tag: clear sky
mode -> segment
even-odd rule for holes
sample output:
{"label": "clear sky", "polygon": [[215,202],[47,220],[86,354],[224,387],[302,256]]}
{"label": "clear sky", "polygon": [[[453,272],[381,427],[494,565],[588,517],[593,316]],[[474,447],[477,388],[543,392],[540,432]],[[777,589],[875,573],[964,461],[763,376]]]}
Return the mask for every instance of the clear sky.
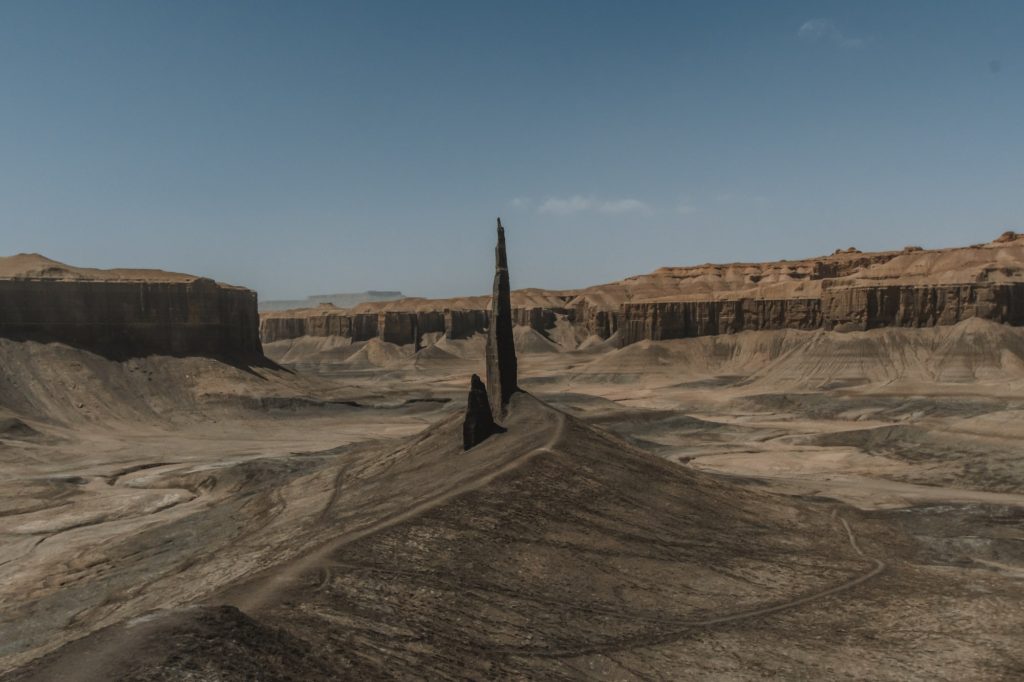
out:
{"label": "clear sky", "polygon": [[864,250],[977,243],[1024,225],[1024,2],[656,2],[542,1],[197,2],[0,0],[0,254],[34,251],[77,265],[157,267],[194,273],[256,288],[265,299],[375,288],[431,296],[485,293],[490,287],[494,216],[501,215],[508,229],[513,287],[567,288],[599,283],[669,265],[814,256],[852,245]]}

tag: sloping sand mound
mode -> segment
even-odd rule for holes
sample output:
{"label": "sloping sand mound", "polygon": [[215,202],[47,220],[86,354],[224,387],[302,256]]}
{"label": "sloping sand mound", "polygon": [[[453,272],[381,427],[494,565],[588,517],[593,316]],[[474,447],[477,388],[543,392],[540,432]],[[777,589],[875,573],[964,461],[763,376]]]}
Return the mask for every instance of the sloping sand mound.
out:
{"label": "sloping sand mound", "polygon": [[890,328],[851,333],[784,331],[765,331],[657,342],[643,341],[601,356],[579,369],[578,377],[618,376],[624,380],[643,374],[661,374],[679,381],[698,380],[729,375],[766,388],[816,388],[866,384],[995,382],[1005,384],[1024,381],[1024,330],[974,318],[954,326],[916,329]]}
{"label": "sloping sand mound", "polygon": [[521,354],[542,353],[557,353],[562,350],[559,346],[532,328],[520,326],[513,327],[513,334],[517,353]]}
{"label": "sloping sand mound", "polygon": [[393,366],[410,358],[415,350],[412,345],[404,346],[398,346],[394,344],[382,341],[377,337],[366,342],[359,350],[354,353],[342,363],[350,369],[367,369],[387,367]]}
{"label": "sloping sand mound", "polygon": [[833,385],[916,383],[1019,382],[1024,379],[1024,330],[981,320],[973,319],[954,326],[922,329],[885,329],[844,334],[812,333],[806,341],[756,372],[755,381],[763,385],[817,388]]}
{"label": "sloping sand mound", "polygon": [[476,334],[466,339],[455,339],[441,338],[435,345],[436,348],[441,349],[451,354],[461,358],[472,359],[478,359],[483,358],[486,344],[486,336],[483,334]]}
{"label": "sloping sand mound", "polygon": [[[196,620],[173,610],[153,616],[143,628],[119,626],[103,631],[39,661],[15,679],[42,679],[73,668],[84,650],[107,678],[166,679],[199,669],[212,678],[241,679],[232,669],[240,664],[218,647],[197,646],[198,641],[237,641],[240,654],[294,661],[296,679],[325,679],[324,670],[355,679],[390,677],[571,677],[577,660],[612,655],[628,666],[671,677],[685,668],[674,657],[695,655],[692,629],[706,622],[744,622],[761,614],[809,604],[855,587],[878,573],[880,564],[861,556],[841,523],[825,509],[743,490],[646,455],[521,393],[513,398],[509,429],[467,452],[461,451],[457,414],[402,448],[346,476],[323,522],[345,533],[317,550],[228,591],[224,598],[253,618],[228,610]],[[118,653],[144,645],[145,657],[127,658]],[[653,658],[639,650],[651,647],[664,653]]]}
{"label": "sloping sand mound", "polygon": [[432,345],[418,351],[402,365],[416,369],[426,370],[449,367],[454,364],[462,363],[463,359],[452,353],[436,345]]}
{"label": "sloping sand mound", "polygon": [[68,425],[86,422],[142,422],[175,419],[208,419],[211,408],[235,410],[258,403],[263,397],[272,396],[278,399],[308,396],[313,388],[323,389],[315,379],[297,376],[282,369],[237,367],[210,358],[177,358],[158,356],[121,361],[110,360],[86,351],[55,343],[17,342],[0,338],[0,420],[6,409],[12,416],[37,421]]}
{"label": "sloping sand mound", "polygon": [[263,345],[265,355],[280,364],[291,365],[298,365],[321,362],[341,362],[355,353],[362,347],[363,343],[354,343],[349,337],[335,336],[303,336],[297,338],[267,343]]}

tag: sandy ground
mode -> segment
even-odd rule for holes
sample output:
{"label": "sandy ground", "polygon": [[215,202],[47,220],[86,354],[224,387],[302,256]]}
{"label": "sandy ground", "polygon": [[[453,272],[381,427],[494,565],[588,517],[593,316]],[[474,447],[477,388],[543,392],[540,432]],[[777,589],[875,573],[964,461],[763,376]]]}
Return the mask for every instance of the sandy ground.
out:
{"label": "sandy ground", "polygon": [[7,384],[0,384],[0,457],[6,473],[0,505],[0,667],[10,679],[324,679],[534,677],[554,679],[1016,679],[1024,675],[1018,640],[1024,624],[1024,471],[1021,378],[1006,358],[977,357],[955,373],[921,374],[951,338],[910,341],[931,351],[878,380],[850,383],[852,356],[795,381],[792,356],[755,357],[742,348],[776,343],[764,338],[736,340],[725,363],[701,341],[555,352],[533,339],[521,359],[524,386],[539,400],[519,398],[510,430],[466,454],[456,444],[468,373],[481,369],[476,340],[442,343],[435,353],[416,356],[407,348],[290,348],[293,369],[252,372],[199,361],[154,358],[116,364],[68,349],[0,344]]}

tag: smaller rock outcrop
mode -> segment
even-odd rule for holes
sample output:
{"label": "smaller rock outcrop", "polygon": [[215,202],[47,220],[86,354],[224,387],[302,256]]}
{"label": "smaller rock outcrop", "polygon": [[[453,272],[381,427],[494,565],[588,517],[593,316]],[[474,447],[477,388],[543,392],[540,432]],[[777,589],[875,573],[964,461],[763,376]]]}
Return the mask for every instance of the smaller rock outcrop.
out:
{"label": "smaller rock outcrop", "polygon": [[484,441],[493,434],[504,430],[494,422],[488,397],[486,387],[478,375],[473,373],[468,397],[466,414],[463,424],[463,444],[464,450],[468,450]]}

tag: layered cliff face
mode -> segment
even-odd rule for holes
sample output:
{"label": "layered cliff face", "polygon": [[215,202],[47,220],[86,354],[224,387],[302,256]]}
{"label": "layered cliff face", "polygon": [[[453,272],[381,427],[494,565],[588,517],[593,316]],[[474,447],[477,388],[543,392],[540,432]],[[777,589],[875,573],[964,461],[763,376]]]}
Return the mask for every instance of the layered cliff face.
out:
{"label": "layered cliff face", "polygon": [[219,357],[250,361],[262,358],[256,295],[252,290],[220,284],[206,278],[149,270],[101,270],[74,268],[31,253],[0,259],[0,337],[18,340],[56,341],[116,358],[159,355]]}
{"label": "layered cliff face", "polygon": [[[397,345],[422,344],[425,336],[432,334],[442,335],[449,339],[464,339],[487,331],[490,315],[489,309],[453,309],[444,306],[449,301],[439,300],[435,309],[413,310],[383,310],[379,312],[364,312],[326,307],[311,310],[277,311],[261,314],[260,331],[263,342],[268,343],[308,336],[318,337],[337,336],[350,339],[354,342],[378,338]],[[512,319],[516,325],[529,327],[543,334],[554,327],[559,315],[568,316],[573,312],[566,308],[518,307],[512,309]],[[481,297],[482,305],[489,306],[490,297]]]}
{"label": "layered cliff face", "polygon": [[[862,331],[885,327],[924,327],[955,324],[966,319],[977,318],[1013,325],[1024,325],[1024,240],[1003,238],[990,244],[966,248],[929,251],[915,249],[879,254],[855,254],[844,252],[812,263],[768,264],[759,274],[744,266],[716,266],[720,272],[744,270],[747,287],[736,277],[722,277],[720,288],[707,294],[691,293],[698,285],[708,286],[708,268],[676,269],[662,275],[690,285],[677,287],[686,293],[652,296],[646,300],[621,302],[618,313],[623,330],[622,343],[627,344],[646,339],[655,340],[682,338],[767,329],[820,329],[840,331]],[[649,281],[643,288],[651,293]]]}
{"label": "layered cliff face", "polygon": [[[962,248],[928,250],[910,246],[900,251],[862,253],[854,249],[839,250],[829,256],[792,261],[722,264],[662,268],[651,273],[575,291],[520,290],[511,293],[513,322],[548,335],[560,319],[571,324],[580,337],[594,336],[620,343],[738,333],[747,330],[786,329],[852,331],[888,327],[919,327],[955,324],[964,319],[977,318],[1024,326],[1024,237],[1008,232],[991,243]],[[364,318],[364,328],[388,326],[387,340],[400,344],[421,343],[424,334],[441,326],[448,339],[463,339],[486,330],[489,318],[490,296],[440,300],[406,299],[379,304],[365,304],[349,310],[325,309],[277,312],[263,315],[262,336],[265,343],[302,336],[339,335],[358,340],[364,337],[344,329]],[[426,324],[421,316],[429,312],[431,322]]]}

